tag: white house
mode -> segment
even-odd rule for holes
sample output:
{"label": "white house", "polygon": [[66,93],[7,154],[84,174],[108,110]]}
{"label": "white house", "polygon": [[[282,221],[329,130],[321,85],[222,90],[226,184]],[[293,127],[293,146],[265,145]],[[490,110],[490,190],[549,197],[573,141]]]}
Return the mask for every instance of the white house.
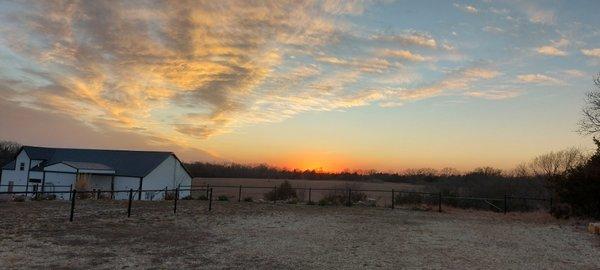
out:
{"label": "white house", "polygon": [[[2,173],[0,181],[0,191],[32,191],[36,192],[53,191],[66,191],[62,193],[56,193],[58,199],[68,199],[71,188],[75,188],[77,181],[86,182],[88,190],[101,190],[105,196],[109,195],[116,199],[128,199],[128,193],[115,191],[134,189],[135,200],[159,200],[164,198],[164,188],[173,189],[177,187],[184,189],[189,189],[192,177],[174,153],[170,152],[84,149],[49,148],[43,147],[23,146],[13,161],[2,167]],[[190,191],[180,191],[180,197],[189,196]],[[143,191],[139,190],[162,190],[160,191]]]}

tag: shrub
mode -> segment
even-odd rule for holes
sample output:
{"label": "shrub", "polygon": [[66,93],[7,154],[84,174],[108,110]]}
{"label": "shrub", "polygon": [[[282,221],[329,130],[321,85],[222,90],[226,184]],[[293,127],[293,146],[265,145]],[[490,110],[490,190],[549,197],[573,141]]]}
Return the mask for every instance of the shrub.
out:
{"label": "shrub", "polygon": [[26,196],[20,195],[22,196],[15,196],[13,200],[13,201],[18,202],[25,202],[26,200]]}
{"label": "shrub", "polygon": [[91,184],[90,183],[90,175],[86,174],[78,174],[75,182],[74,189],[78,191],[77,196],[78,199],[85,199],[93,197],[94,193],[93,195],[90,191]]}
{"label": "shrub", "polygon": [[82,192],[84,191],[80,192],[78,190],[77,195],[77,199],[85,199],[92,198],[93,194],[90,192]]}
{"label": "shrub", "polygon": [[253,202],[253,198],[251,197],[246,197],[242,200],[245,202]]}
{"label": "shrub", "polygon": [[183,197],[182,200],[191,200],[194,198],[190,195]]}
{"label": "shrub", "polygon": [[208,200],[208,197],[205,195],[201,195],[197,197],[197,200],[201,200],[204,201]]}
{"label": "shrub", "polygon": [[318,203],[319,206],[323,206],[330,205],[331,203],[331,201],[326,198],[323,198],[319,200]]}
{"label": "shrub", "polygon": [[296,198],[294,198],[287,200],[286,203],[289,204],[298,204],[299,202],[300,201]]}
{"label": "shrub", "polygon": [[229,198],[225,195],[221,195],[219,196],[218,196],[217,200],[220,201],[229,201]]}
{"label": "shrub", "polygon": [[298,197],[295,189],[293,189],[290,183],[286,180],[278,186],[277,185],[276,192],[278,194],[274,194],[275,190],[272,190],[264,194],[264,196],[265,200],[272,201],[276,198],[276,200],[287,200],[292,198],[296,198]]}
{"label": "shrub", "polygon": [[558,219],[567,219],[571,216],[572,210],[570,205],[564,203],[560,203],[553,206],[550,211],[552,215],[553,216]]}
{"label": "shrub", "polygon": [[167,191],[169,192],[165,192],[167,193],[165,194],[163,199],[166,200],[174,200],[176,195],[175,192],[171,191]]}
{"label": "shrub", "polygon": [[415,193],[399,193],[395,198],[395,203],[398,204],[422,204],[423,202],[423,197],[421,194]]}
{"label": "shrub", "polygon": [[[341,189],[336,189],[331,191],[327,194],[319,201],[319,205],[346,205],[348,202],[348,197],[347,190]],[[360,201],[365,201],[367,197],[365,193],[361,192],[357,192],[353,191],[350,196],[350,200],[352,204],[356,203]]]}

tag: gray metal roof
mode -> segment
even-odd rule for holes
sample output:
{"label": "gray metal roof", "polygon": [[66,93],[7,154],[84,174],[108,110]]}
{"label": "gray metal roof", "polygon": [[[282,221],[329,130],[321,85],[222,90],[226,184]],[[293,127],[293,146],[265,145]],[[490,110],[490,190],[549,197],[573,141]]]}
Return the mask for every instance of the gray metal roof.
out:
{"label": "gray metal roof", "polygon": [[67,161],[63,161],[62,163],[70,166],[77,169],[96,170],[114,170],[114,169],[104,164],[88,162],[79,162]]}
{"label": "gray metal roof", "polygon": [[[29,146],[23,146],[22,148],[32,160],[44,160],[40,167],[58,163],[73,163],[75,167],[79,166],[84,167],[88,166],[100,168],[107,168],[115,170],[115,175],[137,177],[144,177],[153,170],[168,157],[174,153],[170,152],[144,151],[116,150],[82,149],[58,148],[53,148]],[[15,169],[15,163],[14,161],[3,167],[3,169]],[[89,170],[94,168],[85,168]]]}

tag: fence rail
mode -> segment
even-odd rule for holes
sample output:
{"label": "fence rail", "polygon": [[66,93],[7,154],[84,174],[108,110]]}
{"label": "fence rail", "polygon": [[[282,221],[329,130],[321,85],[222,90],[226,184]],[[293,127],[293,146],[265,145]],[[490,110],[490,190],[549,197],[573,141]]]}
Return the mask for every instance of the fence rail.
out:
{"label": "fence rail", "polygon": [[[234,189],[237,193],[237,201],[241,203],[243,190],[250,190],[263,189],[268,190],[263,196],[272,192],[272,203],[278,203],[278,197],[281,193],[276,186],[208,185],[200,187],[180,186],[174,189],[165,188],[161,189],[96,190],[75,190],[70,186],[53,186],[56,187],[68,187],[68,190],[36,191],[2,191],[0,195],[24,196],[33,195],[34,199],[42,200],[53,194],[69,194],[70,208],[69,220],[73,222],[77,199],[115,199],[115,194],[128,194],[127,218],[131,216],[132,206],[135,197],[141,201],[141,192],[163,193],[162,200],[173,200],[173,213],[177,214],[178,200],[185,199],[194,199],[195,193],[205,193],[202,198],[208,201],[208,211],[212,210],[214,189]],[[473,206],[465,201],[479,201],[493,211],[508,213],[510,209],[511,203],[522,201],[524,202],[533,201],[544,204],[548,204],[548,209],[552,208],[553,200],[549,198],[523,197],[506,195],[502,198],[475,197],[446,195],[439,193],[404,190],[333,188],[291,187],[294,192],[303,191],[308,192],[308,199],[307,204],[314,204],[312,196],[315,191],[335,192],[342,205],[351,206],[358,203],[353,196],[362,195],[366,192],[389,194],[391,202],[390,208],[394,209],[397,205],[418,203],[436,206],[441,213],[444,205],[463,207]],[[188,196],[180,199],[181,192],[189,192]],[[104,197],[108,193],[111,197]],[[221,195],[218,200],[222,200]]]}

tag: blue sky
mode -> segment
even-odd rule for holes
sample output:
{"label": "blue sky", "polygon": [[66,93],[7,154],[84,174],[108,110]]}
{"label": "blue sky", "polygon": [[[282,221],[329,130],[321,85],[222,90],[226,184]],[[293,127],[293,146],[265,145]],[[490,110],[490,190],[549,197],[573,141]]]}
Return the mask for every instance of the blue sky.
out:
{"label": "blue sky", "polygon": [[[161,149],[174,149],[186,159],[223,160],[250,163],[265,162],[280,166],[306,168],[399,170],[410,167],[456,167],[463,170],[488,165],[507,169],[540,153],[572,146],[590,148],[590,138],[575,133],[585,92],[592,88],[592,79],[600,70],[600,34],[597,1],[265,1],[257,3],[234,1],[207,1],[166,3],[159,1],[72,2],[4,1],[0,3],[0,98],[1,105],[0,137],[28,144],[64,146]],[[44,130],[50,123],[62,126],[49,136]]]}

